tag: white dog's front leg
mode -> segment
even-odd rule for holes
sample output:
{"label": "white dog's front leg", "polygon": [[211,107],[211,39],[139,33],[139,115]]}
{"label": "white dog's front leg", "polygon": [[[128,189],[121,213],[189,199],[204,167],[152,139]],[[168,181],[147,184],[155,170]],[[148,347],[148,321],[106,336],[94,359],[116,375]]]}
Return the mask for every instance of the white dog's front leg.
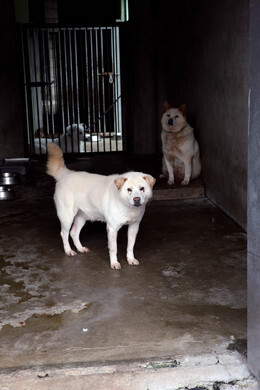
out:
{"label": "white dog's front leg", "polygon": [[138,223],[134,223],[129,225],[128,230],[128,235],[127,254],[127,260],[130,266],[131,265],[137,265],[139,264],[138,260],[134,258],[134,247],[136,239],[137,234],[139,229],[139,221]]}
{"label": "white dog's front leg", "polygon": [[169,162],[165,156],[164,155],[164,159],[166,167],[168,171],[169,179],[168,177],[168,182],[166,182],[170,185],[173,185],[174,183],[174,171],[172,166]]}
{"label": "white dog's front leg", "polygon": [[112,269],[120,269],[121,267],[121,266],[117,259],[117,238],[118,230],[113,229],[113,228],[108,225],[107,226],[108,246],[109,250],[110,260],[110,265]]}

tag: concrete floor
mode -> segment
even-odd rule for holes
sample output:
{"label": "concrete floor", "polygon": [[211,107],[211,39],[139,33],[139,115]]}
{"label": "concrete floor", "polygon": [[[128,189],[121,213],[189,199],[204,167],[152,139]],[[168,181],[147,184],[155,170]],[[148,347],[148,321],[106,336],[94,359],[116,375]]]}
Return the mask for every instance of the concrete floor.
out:
{"label": "concrete floor", "polygon": [[52,198],[54,183],[50,180],[47,186],[20,187],[20,198],[12,202],[0,201],[1,242],[0,263],[1,268],[0,329],[0,388],[5,390],[42,389],[131,389],[135,390],[162,389],[218,389],[239,388],[257,389],[256,385],[246,366],[247,309],[246,272],[246,234],[229,218],[205,198],[181,200],[154,200],[149,203],[137,238],[135,253],[140,262],[140,266],[129,266],[125,260],[126,240],[126,228],[121,229],[118,237],[119,257],[122,266],[121,270],[110,270],[105,225],[100,223],[87,223],[81,234],[82,243],[90,248],[91,252],[71,258],[64,255],[59,232],[60,228]]}

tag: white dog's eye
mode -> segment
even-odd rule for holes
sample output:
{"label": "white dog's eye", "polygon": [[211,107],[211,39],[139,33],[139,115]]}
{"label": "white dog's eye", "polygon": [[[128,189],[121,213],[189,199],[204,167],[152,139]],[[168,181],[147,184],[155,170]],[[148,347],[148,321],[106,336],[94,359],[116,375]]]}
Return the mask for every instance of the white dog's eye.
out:
{"label": "white dog's eye", "polygon": [[131,188],[127,188],[128,193],[131,194],[132,193],[132,189]]}
{"label": "white dog's eye", "polygon": [[179,118],[179,116],[177,115],[175,115],[175,119]]}
{"label": "white dog's eye", "polygon": [[145,192],[145,188],[144,187],[140,187],[140,191],[143,192]]}
{"label": "white dog's eye", "polygon": [[170,114],[167,114],[167,117],[170,117]]}

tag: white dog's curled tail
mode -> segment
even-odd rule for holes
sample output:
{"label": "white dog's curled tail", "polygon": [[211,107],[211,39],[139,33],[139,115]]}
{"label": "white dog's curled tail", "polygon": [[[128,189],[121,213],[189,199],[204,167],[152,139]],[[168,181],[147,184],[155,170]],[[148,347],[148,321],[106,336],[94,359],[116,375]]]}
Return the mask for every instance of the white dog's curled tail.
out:
{"label": "white dog's curled tail", "polygon": [[63,153],[60,147],[54,143],[48,143],[48,151],[47,170],[47,174],[53,177],[58,181],[68,170],[65,165],[63,157]]}

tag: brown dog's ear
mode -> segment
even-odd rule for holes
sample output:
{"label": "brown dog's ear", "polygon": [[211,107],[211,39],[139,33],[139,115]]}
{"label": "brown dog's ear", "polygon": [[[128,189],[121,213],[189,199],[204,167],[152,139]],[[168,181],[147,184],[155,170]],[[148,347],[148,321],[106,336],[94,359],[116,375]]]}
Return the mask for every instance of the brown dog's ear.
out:
{"label": "brown dog's ear", "polygon": [[123,185],[127,179],[128,178],[120,177],[116,179],[115,178],[114,182],[116,186],[118,189],[119,191]]}
{"label": "brown dog's ear", "polygon": [[145,176],[144,175],[143,179],[146,180],[150,187],[152,189],[156,181],[156,179],[149,175]]}
{"label": "brown dog's ear", "polygon": [[171,107],[167,101],[164,101],[163,106],[163,111],[164,113],[170,109]]}
{"label": "brown dog's ear", "polygon": [[179,108],[179,110],[182,114],[182,115],[186,117],[187,109],[186,108],[186,104],[182,104]]}

